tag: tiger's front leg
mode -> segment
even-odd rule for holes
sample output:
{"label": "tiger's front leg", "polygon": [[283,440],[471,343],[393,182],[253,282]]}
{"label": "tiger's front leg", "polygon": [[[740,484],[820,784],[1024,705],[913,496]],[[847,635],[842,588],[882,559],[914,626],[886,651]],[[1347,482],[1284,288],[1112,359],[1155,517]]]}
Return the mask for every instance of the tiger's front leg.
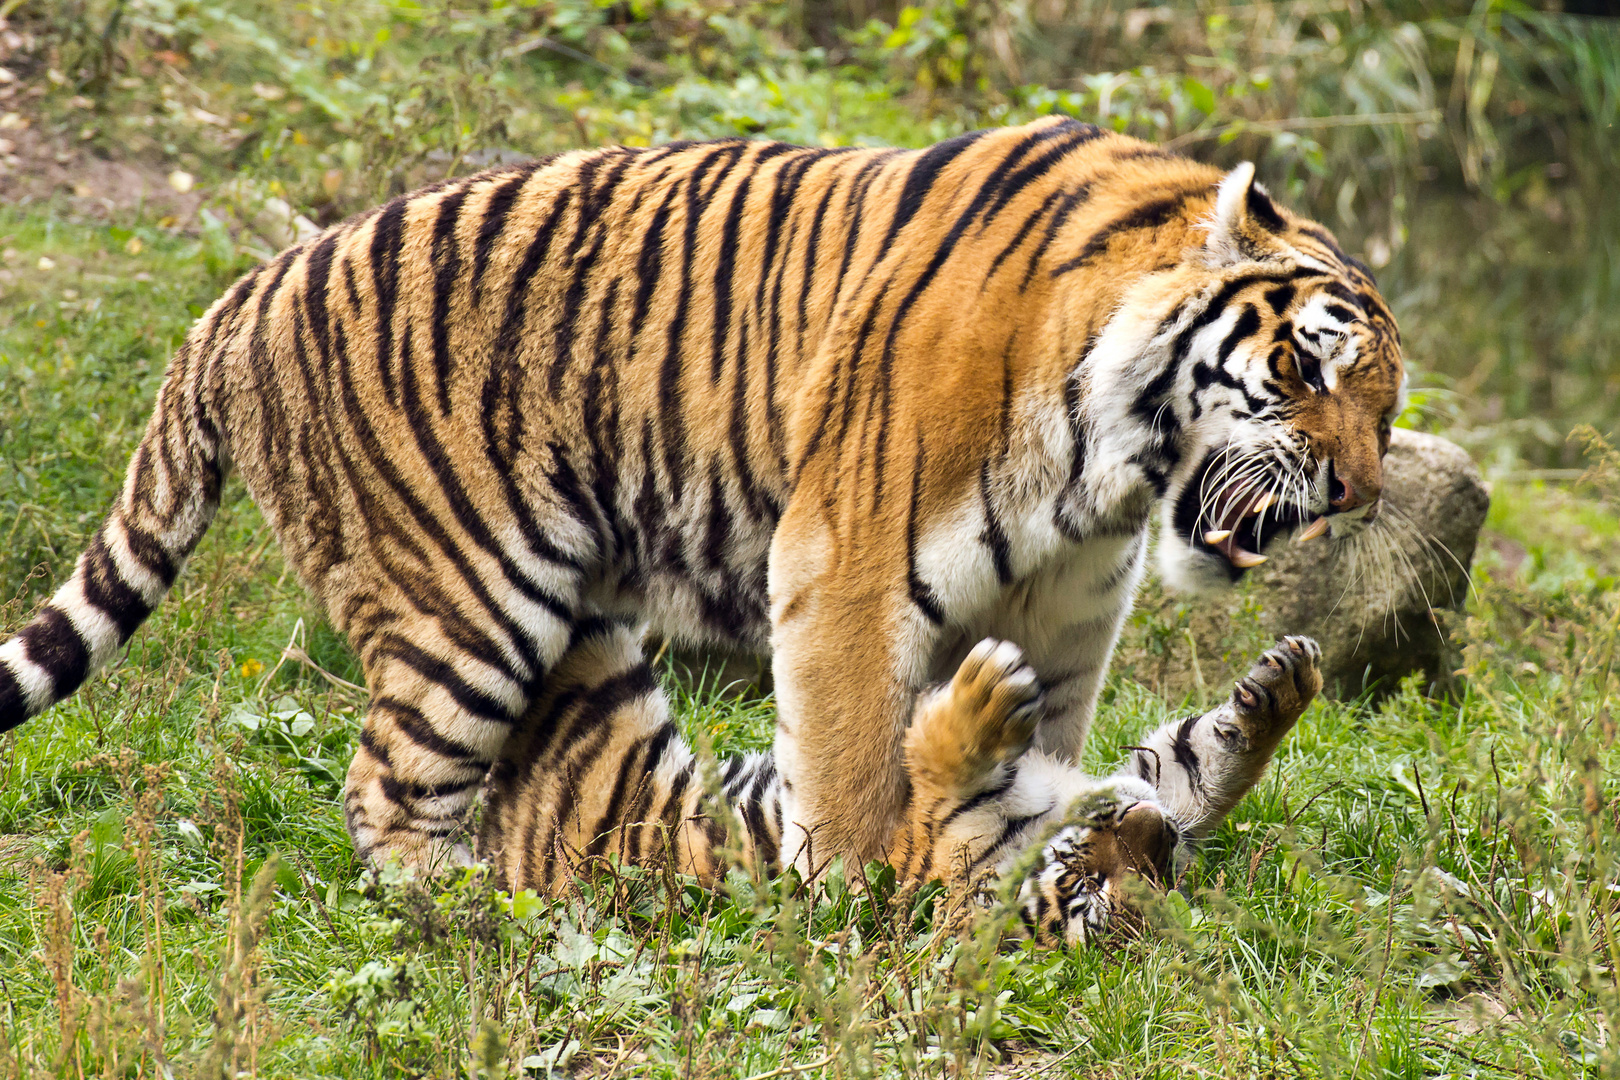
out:
{"label": "tiger's front leg", "polygon": [[905,521],[850,520],[842,537],[818,501],[795,501],[778,527],[770,555],[771,647],[777,709],[774,756],[781,775],[784,830],[782,861],[809,877],[821,873],[836,856],[863,862],[883,858],[906,807],[908,783],[902,762],[902,741],[939,644],[939,628],[907,593]]}
{"label": "tiger's front leg", "polygon": [[[902,763],[902,740],[925,675],[920,664],[903,659],[911,633],[897,632],[878,615],[855,604],[843,604],[834,589],[805,601],[811,610],[778,626],[773,639],[773,671],[778,710],[773,750],[782,779],[782,808],[785,828],[782,861],[809,877],[821,873],[834,857],[864,861],[883,858],[907,803],[907,782]],[[928,656],[932,643],[915,652]]]}

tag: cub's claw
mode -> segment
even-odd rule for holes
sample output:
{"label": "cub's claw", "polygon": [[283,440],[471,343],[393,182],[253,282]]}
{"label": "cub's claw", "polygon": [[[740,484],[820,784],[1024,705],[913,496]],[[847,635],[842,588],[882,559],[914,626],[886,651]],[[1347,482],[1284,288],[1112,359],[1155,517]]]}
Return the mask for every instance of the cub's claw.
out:
{"label": "cub's claw", "polygon": [[1206,837],[1262,775],[1275,750],[1320,690],[1323,682],[1318,666],[1322,651],[1310,637],[1286,637],[1264,653],[1235,685],[1229,700],[1202,714],[1170,722],[1151,734],[1133,753],[1131,772],[1154,787],[1155,801],[1172,815],[1188,838]]}
{"label": "cub's claw", "polygon": [[1236,683],[1232,697],[1234,712],[1232,722],[1250,746],[1274,744],[1299,718],[1322,687],[1323,679],[1318,666],[1321,656],[1320,646],[1310,637],[1291,636],[1284,638],[1260,657],[1247,675]]}

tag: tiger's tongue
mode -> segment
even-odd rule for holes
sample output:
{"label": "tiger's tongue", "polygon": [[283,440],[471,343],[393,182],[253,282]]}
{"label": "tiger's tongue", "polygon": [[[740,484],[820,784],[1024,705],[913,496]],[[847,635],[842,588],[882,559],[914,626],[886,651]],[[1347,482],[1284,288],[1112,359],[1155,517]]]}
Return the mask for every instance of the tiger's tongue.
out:
{"label": "tiger's tongue", "polygon": [[1206,533],[1204,538],[1207,543],[1221,554],[1233,566],[1242,569],[1249,569],[1267,561],[1267,557],[1243,548],[1239,542],[1237,528],[1246,518],[1257,515],[1269,507],[1273,500],[1269,493],[1256,492],[1246,497],[1228,498],[1227,503],[1229,508],[1222,520],[1219,528]]}

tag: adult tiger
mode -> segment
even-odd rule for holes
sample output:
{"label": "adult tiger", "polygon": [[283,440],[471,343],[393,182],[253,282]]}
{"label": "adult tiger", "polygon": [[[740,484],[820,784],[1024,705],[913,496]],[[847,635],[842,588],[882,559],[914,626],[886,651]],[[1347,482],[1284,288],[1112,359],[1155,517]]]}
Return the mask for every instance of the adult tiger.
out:
{"label": "adult tiger", "polygon": [[[669,636],[772,653],[779,714],[775,745],[788,852],[804,866],[835,853],[882,856],[908,805],[902,741],[918,695],[986,635],[1018,642],[1046,692],[1035,744],[1053,758],[1078,759],[1106,663],[1143,567],[1150,514],[1161,505],[1170,578],[1239,577],[1269,539],[1300,524],[1351,534],[1376,511],[1386,437],[1403,379],[1395,326],[1369,275],[1320,227],[1276,207],[1245,164],[1227,174],[1087,124],[1052,117],[1025,126],[976,132],[918,151],[806,148],[740,140],[584,151],[441,183],[343,223],[247,274],[204,315],[175,355],[120,497],[71,578],[0,654],[0,730],[65,697],[113,654],[164,594],[211,519],[227,469],[239,471],[301,578],[360,654],[372,699],[344,793],[348,827],[362,856],[428,866],[468,854],[461,840],[469,801],[584,619],[600,614],[644,620]],[[607,743],[592,737],[573,747],[575,772]]]}

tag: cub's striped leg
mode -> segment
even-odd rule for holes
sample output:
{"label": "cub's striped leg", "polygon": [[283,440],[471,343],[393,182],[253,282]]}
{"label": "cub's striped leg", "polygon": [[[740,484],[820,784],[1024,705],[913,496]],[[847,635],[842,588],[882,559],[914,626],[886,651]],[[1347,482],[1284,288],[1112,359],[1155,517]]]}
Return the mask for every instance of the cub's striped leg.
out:
{"label": "cub's striped leg", "polygon": [[1016,778],[1016,763],[1029,747],[1042,714],[1043,698],[1040,682],[1016,645],[987,638],[971,650],[950,682],[921,695],[905,738],[904,760],[912,791],[907,817],[892,844],[889,860],[908,880],[924,881],[934,876],[961,876],[971,872],[992,837],[978,830],[960,838],[960,843],[940,845],[943,830],[986,797],[1006,790]]}
{"label": "cub's striped leg", "polygon": [[1152,783],[1158,803],[1168,811],[1189,839],[1209,835],[1260,777],[1283,737],[1290,731],[1323,685],[1318,665],[1322,651],[1309,637],[1286,637],[1268,650],[1236,685],[1230,700],[1209,712],[1163,725],[1134,750],[1125,775]]}
{"label": "cub's striped leg", "polygon": [[[479,857],[494,866],[505,887],[554,893],[593,859],[611,855],[628,864],[672,867],[712,884],[725,871],[721,848],[729,844],[746,864],[774,868],[779,858],[781,837],[780,786],[771,755],[754,753],[717,762],[718,776],[705,778],[704,767],[678,733],[665,698],[632,630],[595,618],[578,624],[567,651],[551,671],[546,686],[488,776],[478,845]],[[732,812],[728,815],[711,813],[708,791],[716,780]],[[736,822],[741,834],[727,837],[726,818]]]}

